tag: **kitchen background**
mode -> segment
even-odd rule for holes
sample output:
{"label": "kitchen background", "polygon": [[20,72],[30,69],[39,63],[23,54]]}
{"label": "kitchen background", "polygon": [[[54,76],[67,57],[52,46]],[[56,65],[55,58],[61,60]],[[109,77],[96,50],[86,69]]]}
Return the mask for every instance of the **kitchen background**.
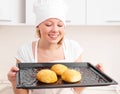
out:
{"label": "kitchen background", "polygon": [[[78,41],[83,48],[84,50],[84,61],[87,61],[93,63],[93,64],[102,63],[105,69],[105,72],[111,76],[113,78],[120,82],[120,55],[119,57],[120,49],[120,26],[67,26],[66,29],[66,35],[69,39],[73,39]],[[0,57],[1,55],[0,62],[1,63],[0,70],[0,80],[7,80],[6,75],[11,66],[15,65],[15,56],[18,48],[23,44],[31,41],[36,39],[34,26],[0,26]]]}
{"label": "kitchen background", "polygon": [[[77,40],[83,48],[84,49],[83,60],[83,61],[92,63],[95,65],[98,63],[102,63],[106,74],[113,78],[114,79],[120,84],[120,54],[119,56],[120,50],[120,7],[119,5],[120,1],[118,0],[76,0],[76,2],[73,0],[65,0],[69,5],[71,10],[68,14],[67,24],[65,34],[67,38]],[[32,11],[32,5],[34,0],[3,0],[5,1],[0,1],[0,85],[0,91],[2,90],[3,86],[4,83],[9,84],[8,80],[7,79],[7,74],[11,66],[15,65],[15,56],[18,48],[23,44],[37,39],[35,35],[34,19],[34,15]],[[111,7],[111,3],[112,5],[114,7]],[[73,4],[75,4],[74,8]],[[110,93],[108,94],[112,94],[114,93]],[[11,11],[11,13],[8,12]],[[98,94],[100,93],[95,93]]]}

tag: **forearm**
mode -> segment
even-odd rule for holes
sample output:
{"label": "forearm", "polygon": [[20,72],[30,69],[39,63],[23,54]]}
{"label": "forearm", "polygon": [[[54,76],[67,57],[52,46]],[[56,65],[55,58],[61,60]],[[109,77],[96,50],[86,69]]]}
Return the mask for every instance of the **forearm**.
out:
{"label": "forearm", "polygon": [[76,94],[81,94],[81,92],[86,88],[82,87],[77,87],[73,88],[73,89],[75,93]]}
{"label": "forearm", "polygon": [[14,81],[12,84],[14,94],[28,94],[28,90],[24,89],[17,89],[16,87],[16,83]]}

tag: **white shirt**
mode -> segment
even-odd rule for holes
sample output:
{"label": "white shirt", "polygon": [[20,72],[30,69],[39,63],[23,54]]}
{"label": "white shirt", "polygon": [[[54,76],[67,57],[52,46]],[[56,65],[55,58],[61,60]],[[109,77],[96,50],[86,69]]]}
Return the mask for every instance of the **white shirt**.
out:
{"label": "white shirt", "polygon": [[[64,52],[65,58],[64,60],[60,60],[54,61],[52,62],[64,62],[62,63],[67,62],[73,62],[82,54],[83,50],[80,46],[79,43],[73,40],[71,40],[65,39],[63,45]],[[37,64],[37,50],[38,42],[36,42],[35,51],[35,58],[34,58],[32,50],[32,43],[23,45],[23,46],[19,48],[17,54],[16,58],[22,62],[27,62],[25,63],[30,62],[36,62]],[[30,94],[74,94],[73,89],[71,88],[55,88],[53,89],[34,89],[30,91]]]}

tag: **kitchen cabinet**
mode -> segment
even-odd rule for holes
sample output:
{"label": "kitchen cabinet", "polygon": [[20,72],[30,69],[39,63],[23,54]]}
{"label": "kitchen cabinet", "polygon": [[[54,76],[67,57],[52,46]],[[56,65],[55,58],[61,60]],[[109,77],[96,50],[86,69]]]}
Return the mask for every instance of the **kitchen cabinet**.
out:
{"label": "kitchen cabinet", "polygon": [[[65,1],[68,5],[69,6],[69,10],[67,14],[67,18],[66,21],[67,25],[120,25],[120,8],[119,3],[120,5],[120,0],[65,0]],[[10,0],[12,1],[6,0],[0,0],[0,25],[34,25],[35,21],[35,16],[33,12],[33,4],[35,0]]]}
{"label": "kitchen cabinet", "polygon": [[6,22],[11,21],[9,11],[10,7],[9,3],[10,5],[10,1],[8,0],[1,0],[0,3],[0,21],[2,22]]}
{"label": "kitchen cabinet", "polygon": [[67,14],[67,18],[66,21],[67,25],[85,25],[85,16],[86,18],[85,11],[85,0],[65,0],[69,7],[69,10]]}
{"label": "kitchen cabinet", "polygon": [[[14,0],[8,1],[10,0],[4,0],[6,3],[2,4],[3,2],[3,0],[2,0],[0,2],[0,4],[4,5],[1,7],[0,8],[4,7],[6,7],[4,8],[8,10],[4,13],[4,16],[1,15],[2,20],[0,20],[0,25],[34,25],[35,21],[35,16],[33,12],[33,4],[35,0]],[[75,0],[77,1],[71,0],[65,0],[66,3],[68,3],[69,9],[66,21],[67,25],[85,25],[85,0]],[[4,10],[0,10],[0,13],[4,12]],[[8,5],[10,6],[10,8],[6,8],[8,7]],[[4,18],[4,19],[2,18],[3,16]],[[9,1],[10,3],[7,2]],[[6,4],[7,4],[8,4],[7,6]]]}
{"label": "kitchen cabinet", "polygon": [[87,7],[86,6],[87,10],[86,8],[87,13],[86,11],[87,19],[86,19],[87,21],[87,25],[120,25],[120,7],[119,3],[120,5],[120,0],[87,0],[87,5],[86,3]]}
{"label": "kitchen cabinet", "polygon": [[33,4],[35,0],[26,0],[26,24],[30,25],[34,25],[35,23],[35,15],[33,11]]}
{"label": "kitchen cabinet", "polygon": [[0,21],[0,25],[24,25],[25,23],[25,0],[0,0],[0,16],[2,13],[3,17],[0,17],[1,18]]}
{"label": "kitchen cabinet", "polygon": [[[68,5],[69,6],[69,10],[67,14],[67,18],[66,21],[67,25],[84,25],[85,23],[85,0],[75,0],[77,1],[73,0],[65,0],[65,1]],[[34,24],[35,22],[35,16],[33,12],[32,5],[33,7],[34,0],[26,0],[26,24]]]}

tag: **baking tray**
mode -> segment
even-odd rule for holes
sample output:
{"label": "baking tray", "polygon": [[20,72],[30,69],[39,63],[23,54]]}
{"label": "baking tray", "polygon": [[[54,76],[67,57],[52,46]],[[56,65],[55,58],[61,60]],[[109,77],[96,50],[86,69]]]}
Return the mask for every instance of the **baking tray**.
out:
{"label": "baking tray", "polygon": [[69,67],[69,68],[77,70],[81,72],[82,76],[82,77],[81,81],[74,83],[69,83],[62,81],[63,80],[59,77],[58,76],[58,81],[54,83],[50,84],[47,84],[39,82],[36,78],[36,74],[38,71],[39,70],[46,68],[50,69],[53,64],[58,64],[56,63],[18,63],[17,65],[19,68],[20,69],[18,73],[17,74],[17,81],[16,88],[31,89],[35,89],[56,88],[60,88],[77,87],[85,87],[102,86],[114,85],[118,84],[117,82],[107,75],[99,70],[91,64],[88,62],[84,62],[74,63],[76,62],[68,63],[60,63],[59,61],[59,64],[63,64]]}

